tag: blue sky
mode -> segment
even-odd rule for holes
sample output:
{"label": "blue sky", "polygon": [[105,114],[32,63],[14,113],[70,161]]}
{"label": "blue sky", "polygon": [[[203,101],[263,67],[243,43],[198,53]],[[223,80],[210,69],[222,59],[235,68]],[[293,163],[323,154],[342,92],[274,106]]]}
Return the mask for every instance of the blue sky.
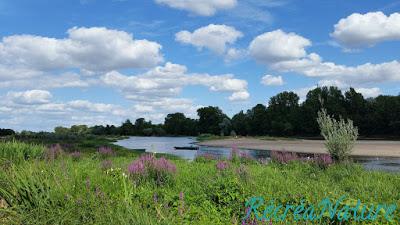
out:
{"label": "blue sky", "polygon": [[268,98],[282,91],[295,91],[303,100],[307,91],[318,85],[335,85],[346,91],[351,85],[368,97],[384,94],[397,95],[400,91],[400,63],[399,59],[400,35],[400,1],[352,1],[234,0],[76,0],[67,1],[52,0],[1,0],[0,5],[0,126],[23,130],[50,130],[57,125],[68,126],[75,124],[118,124],[126,118],[144,117],[155,122],[162,122],[165,114],[180,111],[194,118],[198,107],[212,105],[219,106],[229,115],[248,109],[259,103],[267,104]]}

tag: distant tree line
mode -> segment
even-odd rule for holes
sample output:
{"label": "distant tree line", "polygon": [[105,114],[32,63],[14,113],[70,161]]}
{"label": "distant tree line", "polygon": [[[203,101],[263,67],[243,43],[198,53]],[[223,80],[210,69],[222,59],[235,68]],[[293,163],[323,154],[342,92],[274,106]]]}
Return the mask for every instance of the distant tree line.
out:
{"label": "distant tree line", "polygon": [[320,136],[320,132],[316,118],[319,111],[323,108],[335,118],[351,119],[358,128],[361,136],[400,137],[400,96],[387,96],[381,95],[375,98],[364,98],[362,94],[351,88],[343,94],[341,90],[336,87],[318,87],[308,92],[305,101],[301,102],[298,95],[293,92],[283,92],[271,97],[267,104],[259,104],[246,111],[241,111],[230,118],[218,107],[209,106],[197,109],[198,119],[192,119],[179,112],[167,115],[163,124],[155,124],[142,118],[137,119],[133,122],[127,120],[119,126],[109,125],[99,125],[91,127],[84,125],[75,125],[70,128],[56,127],[54,133],[62,135],[76,134],[81,135],[87,134],[98,135],[127,135],[150,136],[163,136],[167,135],[178,136],[195,136],[201,134],[256,136],[268,135],[273,136],[287,136],[310,137]]}
{"label": "distant tree line", "polygon": [[14,135],[15,133],[15,131],[11,129],[1,129],[0,127],[0,136],[5,136]]}

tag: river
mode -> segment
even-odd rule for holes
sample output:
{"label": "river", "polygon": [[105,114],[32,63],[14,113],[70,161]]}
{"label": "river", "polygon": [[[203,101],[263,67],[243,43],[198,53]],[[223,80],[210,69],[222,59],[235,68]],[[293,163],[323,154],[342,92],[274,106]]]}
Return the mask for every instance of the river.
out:
{"label": "river", "polygon": [[[146,152],[171,154],[185,159],[192,160],[197,156],[206,154],[221,158],[229,156],[231,149],[229,148],[209,147],[196,145],[196,137],[143,137],[133,136],[126,139],[117,141],[116,144],[129,149],[146,149]],[[354,158],[355,161],[362,164],[367,170],[382,170],[392,172],[400,172],[400,158],[387,158],[365,157]],[[242,149],[239,151],[245,152],[257,159],[263,158],[268,160],[270,155],[270,150],[256,150]],[[175,150],[174,147],[185,147],[188,146],[194,146],[199,147],[199,150]]]}

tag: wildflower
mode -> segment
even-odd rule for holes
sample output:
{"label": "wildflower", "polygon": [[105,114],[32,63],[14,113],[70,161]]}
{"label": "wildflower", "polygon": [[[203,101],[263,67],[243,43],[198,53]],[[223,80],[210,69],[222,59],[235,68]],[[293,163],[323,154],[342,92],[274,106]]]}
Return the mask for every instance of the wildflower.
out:
{"label": "wildflower", "polygon": [[236,170],[237,175],[242,179],[244,180],[248,180],[249,173],[247,168],[244,164],[240,164],[240,165]]}
{"label": "wildflower", "polygon": [[181,204],[179,208],[179,215],[181,215],[182,217],[184,210],[184,193],[182,192],[181,191],[179,197]]}
{"label": "wildflower", "polygon": [[328,154],[318,154],[314,155],[314,157],[313,162],[322,168],[325,168],[331,165],[332,163],[333,165],[333,160],[331,156]]}
{"label": "wildflower", "polygon": [[300,160],[297,154],[296,153],[280,151],[271,151],[271,159],[277,162],[282,164],[286,164],[292,161]]}
{"label": "wildflower", "polygon": [[222,161],[218,161],[216,165],[217,170],[222,171],[226,170],[229,166],[228,162]]}
{"label": "wildflower", "polygon": [[110,160],[105,160],[101,162],[101,168],[102,170],[106,170],[111,169],[112,171],[112,161]]}
{"label": "wildflower", "polygon": [[171,162],[163,157],[159,159],[155,158],[153,154],[144,154],[134,161],[128,166],[128,172],[131,177],[136,181],[145,180],[153,180],[159,185],[163,184],[169,180],[172,175],[176,172],[176,166]]}
{"label": "wildflower", "polygon": [[81,157],[81,153],[78,151],[76,151],[72,153],[69,155],[73,158],[72,159],[76,161],[80,159]]}
{"label": "wildflower", "polygon": [[45,159],[49,161],[52,161],[58,158],[63,154],[63,150],[60,144],[55,144],[53,145],[52,145],[45,150],[44,155]]}
{"label": "wildflower", "polygon": [[100,156],[105,157],[103,158],[109,157],[114,155],[114,150],[113,152],[112,148],[105,146],[100,147],[98,150],[98,154],[99,152]]}

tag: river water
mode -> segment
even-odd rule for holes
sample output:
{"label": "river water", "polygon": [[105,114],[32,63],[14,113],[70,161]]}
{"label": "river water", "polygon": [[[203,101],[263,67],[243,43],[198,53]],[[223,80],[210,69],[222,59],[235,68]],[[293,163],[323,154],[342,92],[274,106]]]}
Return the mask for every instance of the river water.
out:
{"label": "river water", "polygon": [[[196,137],[142,137],[135,136],[115,142],[116,144],[129,149],[146,149],[146,152],[171,154],[185,159],[192,160],[197,156],[206,154],[221,158],[230,156],[231,148],[226,148],[214,147],[198,146],[200,150],[175,150],[173,147],[196,146]],[[392,172],[400,172],[400,158],[387,158],[365,157],[354,157],[355,161],[362,164],[367,170],[382,170]],[[270,155],[270,151],[266,150],[256,150],[242,149],[239,151],[245,152],[257,159],[262,159],[260,158],[268,159]]]}

